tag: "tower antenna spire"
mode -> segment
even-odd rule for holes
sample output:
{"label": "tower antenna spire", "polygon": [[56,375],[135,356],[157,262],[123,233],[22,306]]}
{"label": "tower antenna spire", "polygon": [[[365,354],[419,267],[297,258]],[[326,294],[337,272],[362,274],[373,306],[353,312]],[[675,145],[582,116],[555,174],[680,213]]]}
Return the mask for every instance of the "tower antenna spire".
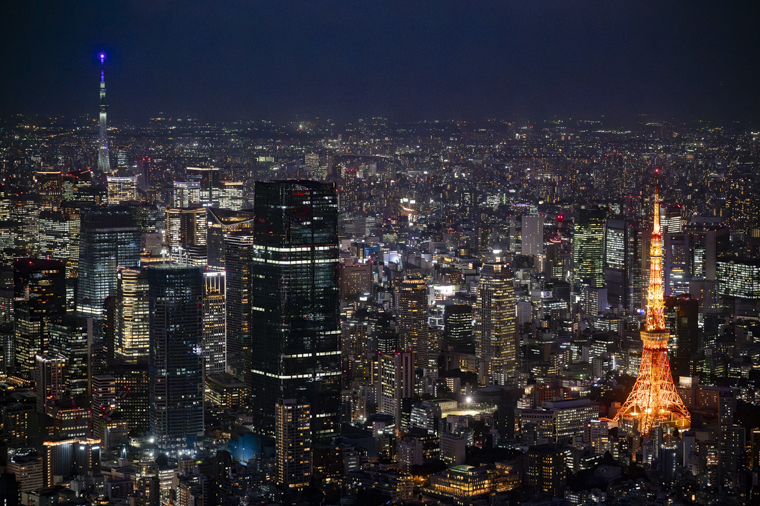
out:
{"label": "tower antenna spire", "polygon": [[99,112],[99,139],[98,168],[101,173],[111,173],[108,147],[107,130],[107,112],[108,106],[106,100],[106,93],[104,73],[104,67],[105,53],[101,52],[99,55],[101,65],[100,74],[100,84],[99,95],[100,99]]}

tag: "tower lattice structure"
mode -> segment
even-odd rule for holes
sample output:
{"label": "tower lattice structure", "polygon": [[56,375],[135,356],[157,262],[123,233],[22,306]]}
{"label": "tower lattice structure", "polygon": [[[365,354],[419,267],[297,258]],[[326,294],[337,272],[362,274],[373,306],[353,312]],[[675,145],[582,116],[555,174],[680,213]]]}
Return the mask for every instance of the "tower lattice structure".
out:
{"label": "tower lattice structure", "polygon": [[662,257],[663,251],[659,212],[659,193],[655,186],[654,221],[650,247],[650,276],[647,297],[645,330],[641,332],[643,351],[638,376],[632,391],[624,404],[615,417],[615,421],[625,420],[633,423],[641,434],[647,434],[653,426],[663,423],[673,424],[681,430],[690,427],[690,415],[674,385],[669,360],[667,346],[670,334],[665,325],[664,305],[664,291],[662,273]]}

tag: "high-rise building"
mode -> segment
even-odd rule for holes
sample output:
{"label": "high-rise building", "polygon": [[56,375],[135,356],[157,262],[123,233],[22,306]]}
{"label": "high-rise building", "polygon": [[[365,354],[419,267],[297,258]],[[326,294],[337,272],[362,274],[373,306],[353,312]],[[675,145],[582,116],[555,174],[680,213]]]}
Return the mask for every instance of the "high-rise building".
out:
{"label": "high-rise building", "polygon": [[725,471],[729,472],[733,470],[732,462],[736,463],[738,451],[745,452],[747,448],[738,448],[733,443],[732,433],[734,428],[737,405],[737,393],[736,389],[726,388],[718,392],[719,401],[718,420],[718,433],[721,465]]}
{"label": "high-rise building", "polygon": [[432,349],[428,327],[428,297],[427,286],[424,280],[418,276],[411,276],[402,281],[398,287],[398,326],[401,348],[405,351],[410,350],[416,353],[416,366],[424,368],[431,367],[430,359],[437,360],[436,350]]}
{"label": "high-rise building", "polygon": [[77,285],[77,311],[80,316],[94,318],[94,334],[99,338],[101,325],[105,315],[105,297],[117,295],[117,267],[137,267],[141,250],[141,228],[132,211],[126,206],[91,207],[82,211],[81,220],[79,262]]}
{"label": "high-rise building", "polygon": [[100,57],[101,66],[100,79],[100,88],[99,95],[100,99],[99,112],[99,140],[98,163],[98,170],[103,173],[111,173],[107,133],[107,114],[108,106],[106,100],[106,91],[104,73],[104,62],[105,54],[101,52]]}
{"label": "high-rise building", "polygon": [[233,373],[239,377],[247,375],[245,360],[250,352],[253,304],[252,299],[253,289],[251,271],[253,259],[254,236],[251,230],[240,230],[231,232],[224,238],[224,262],[226,278],[227,362]]}
{"label": "high-rise building", "polygon": [[207,208],[197,206],[189,209],[177,209],[171,208],[166,210],[166,233],[165,240],[168,253],[172,260],[176,263],[201,266],[206,264],[207,256]]}
{"label": "high-rise building", "polygon": [[204,271],[203,275],[204,281],[203,316],[203,353],[204,375],[225,373],[226,367],[226,273],[222,271]]}
{"label": "high-rise building", "polygon": [[543,236],[544,220],[543,216],[527,216],[525,215],[521,217],[522,238],[521,243],[521,251],[522,255],[542,255],[544,251],[544,240]]}
{"label": "high-rise building", "polygon": [[671,335],[668,347],[672,373],[675,378],[697,375],[697,355],[699,343],[699,301],[687,295],[682,295],[677,297],[666,297],[665,304],[666,323]]}
{"label": "high-rise building", "polygon": [[406,350],[398,352],[381,353],[378,358],[379,373],[377,390],[378,400],[378,412],[394,416],[397,431],[401,425],[401,419],[402,403],[404,399],[410,399],[414,398],[415,376],[415,352]]}
{"label": "high-rise building", "polygon": [[717,262],[717,270],[718,292],[720,296],[728,298],[760,299],[760,260],[756,259],[725,259]]}
{"label": "high-rise building", "polygon": [[15,348],[14,352],[16,371],[21,374],[29,376],[35,368],[35,356],[48,348],[50,323],[65,313],[66,290],[65,277],[65,268],[63,262],[54,260],[28,259],[17,259],[14,263],[14,303],[15,307],[14,342]]}
{"label": "high-rise building", "polygon": [[573,240],[573,253],[575,277],[577,281],[586,283],[592,286],[604,287],[604,249],[606,210],[602,209],[584,209],[578,209],[575,221]]}
{"label": "high-rise building", "polygon": [[255,183],[255,218],[253,256],[251,265],[252,299],[250,381],[254,418],[261,421],[263,431],[271,433],[274,429],[275,407],[278,398],[307,398],[310,404],[312,434],[315,439],[329,438],[338,432],[340,424],[340,402],[341,350],[340,346],[337,214],[337,197],[334,185],[305,181],[283,181],[268,183]]}
{"label": "high-rise building", "polygon": [[53,320],[50,325],[49,340],[49,351],[65,358],[64,385],[66,391],[73,396],[87,395],[89,391],[90,363],[90,344],[92,340],[92,320],[67,314]]}
{"label": "high-rise building", "polygon": [[232,232],[240,230],[250,229],[253,224],[253,213],[249,211],[232,211],[228,209],[222,209],[208,208],[207,211],[208,226],[207,231],[207,250],[208,266],[223,269],[225,268],[225,238],[229,236]]}
{"label": "high-rise building", "polygon": [[146,434],[150,432],[149,412],[149,378],[147,360],[145,363],[117,365],[114,371],[116,382],[118,410],[127,421],[129,433]]}
{"label": "high-rise building", "polygon": [[213,167],[186,167],[187,179],[192,182],[197,182],[199,186],[199,199],[202,206],[206,207],[210,207],[214,204],[218,205],[218,191],[217,187],[219,182],[219,168]]}
{"label": "high-rise building", "polygon": [[108,204],[114,205],[137,200],[137,176],[108,176],[107,179]]}
{"label": "high-rise building", "polygon": [[669,233],[665,235],[664,282],[665,296],[675,296],[689,293],[689,285],[692,279],[693,274],[694,252],[695,252],[692,234],[686,233]]}
{"label": "high-rise building", "polygon": [[67,260],[69,255],[69,220],[66,214],[61,211],[41,211],[39,215],[39,222],[40,256],[57,260]]}
{"label": "high-rise building", "polygon": [[277,479],[277,483],[288,488],[304,488],[310,485],[312,473],[312,440],[310,423],[312,419],[309,404],[305,402],[300,402],[295,399],[278,399],[276,406],[276,431]]}
{"label": "high-rise building", "polygon": [[445,306],[444,315],[444,330],[443,339],[445,347],[455,347],[469,345],[473,343],[473,309],[471,305],[467,304],[451,304]]}
{"label": "high-rise building", "polygon": [[342,265],[340,271],[341,293],[341,300],[353,300],[367,293],[370,293],[372,289],[372,265],[368,264],[357,264],[355,265]]}
{"label": "high-rise building", "polygon": [[91,377],[92,393],[92,416],[93,432],[96,437],[103,438],[106,432],[108,418],[116,410],[116,398],[117,394],[116,387],[116,379],[113,375],[107,374],[96,374]]}
{"label": "high-rise building", "polygon": [[604,260],[604,276],[605,284],[608,290],[608,301],[611,307],[627,310],[633,310],[633,298],[634,278],[637,262],[641,262],[637,247],[638,234],[633,222],[627,220],[609,219],[605,223]]}
{"label": "high-rise building", "polygon": [[85,476],[99,468],[100,460],[101,440],[82,437],[74,438],[56,441],[47,441],[43,443],[43,457],[45,472],[45,483],[48,488],[56,485],[56,476],[66,479],[78,476]]}
{"label": "high-rise building", "polygon": [[173,185],[174,191],[173,190],[172,207],[175,208],[188,208],[200,205],[201,201],[201,194],[200,183],[196,181],[187,182],[183,181],[174,181]]}
{"label": "high-rise building", "polygon": [[123,268],[118,270],[117,283],[117,290],[115,302],[114,356],[119,362],[132,364],[140,362],[147,362],[149,354],[150,318],[148,294],[149,290],[147,268]]}
{"label": "high-rise building", "polygon": [[44,475],[45,477],[43,462],[39,456],[28,455],[20,456],[21,455],[10,458],[7,467],[7,471],[13,474],[19,485],[18,491],[23,493],[36,491],[41,489],[45,486]]}
{"label": "high-rise building", "polygon": [[57,354],[44,353],[36,355],[35,384],[35,391],[37,399],[37,409],[38,413],[45,413],[45,408],[48,400],[56,400],[62,397],[64,390],[64,370],[66,363],[65,357]]}
{"label": "high-rise building", "polygon": [[167,265],[148,268],[150,324],[150,343],[149,366],[150,388],[150,423],[152,436],[163,439],[179,439],[191,435],[201,435],[204,429],[204,387],[202,367],[203,313],[203,276],[200,268]]}
{"label": "high-rise building", "polygon": [[243,181],[220,181],[217,195],[219,208],[232,210],[233,211],[241,211],[245,206],[245,200],[244,196],[245,188]]}
{"label": "high-rise building", "polygon": [[499,264],[485,264],[482,269],[477,291],[477,300],[474,311],[476,356],[478,361],[478,374],[480,385],[505,384],[506,378],[517,369],[519,356],[518,335],[516,327],[516,302],[512,275],[508,266]]}
{"label": "high-rise building", "polygon": [[553,497],[561,497],[561,493],[567,480],[566,456],[563,450],[552,445],[542,445],[531,448],[528,452],[527,460],[526,479],[526,485],[539,492],[547,493]]}
{"label": "high-rise building", "polygon": [[41,211],[57,211],[62,201],[62,175],[60,171],[37,171],[34,177],[40,201],[40,207]]}

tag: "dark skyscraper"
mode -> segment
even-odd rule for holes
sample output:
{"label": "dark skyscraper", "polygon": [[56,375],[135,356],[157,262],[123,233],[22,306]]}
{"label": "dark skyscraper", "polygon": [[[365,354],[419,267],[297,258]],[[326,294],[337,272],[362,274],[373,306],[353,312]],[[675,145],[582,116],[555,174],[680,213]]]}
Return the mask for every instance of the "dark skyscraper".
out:
{"label": "dark skyscraper", "polygon": [[446,346],[463,346],[473,344],[473,310],[471,305],[463,304],[452,304],[445,306],[444,321],[444,342]]}
{"label": "dark skyscraper", "polygon": [[90,352],[89,345],[91,340],[92,328],[91,320],[67,314],[54,320],[50,326],[49,351],[63,356],[66,360],[64,376],[64,386],[71,395],[87,395],[89,391],[88,383],[89,379]]}
{"label": "dark skyscraper", "polygon": [[698,324],[699,300],[691,298],[687,293],[676,297],[666,297],[665,302],[667,324],[671,333],[669,349],[671,360],[671,369],[674,377],[696,375],[697,356],[699,341],[699,328]]}
{"label": "dark skyscraper", "polygon": [[227,321],[227,362],[234,373],[242,376],[246,375],[245,358],[250,351],[251,328],[251,293],[252,289],[251,272],[254,236],[250,230],[232,232],[224,238],[225,264],[227,283],[227,297],[226,301]]}
{"label": "dark skyscraper", "polygon": [[14,279],[15,321],[14,336],[16,369],[18,373],[29,374],[35,368],[35,355],[47,350],[51,322],[65,313],[66,288],[64,263],[60,261],[35,259],[17,259],[14,263]]}
{"label": "dark skyscraper", "polygon": [[203,301],[203,278],[201,269],[196,267],[163,266],[148,268],[150,323],[150,353],[149,362],[150,400],[150,426],[153,437],[175,439],[202,434],[204,429],[204,385],[202,371]]}
{"label": "dark skyscraper", "polygon": [[100,337],[100,326],[105,314],[105,297],[117,295],[117,267],[137,267],[141,248],[141,232],[139,223],[130,209],[124,206],[110,206],[108,207],[95,207],[82,212],[81,220],[77,304],[77,311],[80,316],[93,318],[95,323],[94,330],[96,336]]}
{"label": "dark skyscraper", "polygon": [[252,269],[252,335],[250,380],[254,418],[261,420],[263,431],[274,432],[275,408],[278,398],[306,398],[310,402],[311,424],[314,440],[335,435],[339,428],[340,398],[340,352],[337,211],[337,197],[334,185],[307,181],[285,181],[270,183],[256,183],[254,239]]}

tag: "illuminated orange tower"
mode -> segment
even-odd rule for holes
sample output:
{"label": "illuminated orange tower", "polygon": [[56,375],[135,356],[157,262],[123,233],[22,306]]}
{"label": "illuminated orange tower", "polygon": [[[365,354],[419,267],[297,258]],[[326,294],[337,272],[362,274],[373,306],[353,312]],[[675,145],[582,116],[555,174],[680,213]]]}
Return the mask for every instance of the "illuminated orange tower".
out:
{"label": "illuminated orange tower", "polygon": [[666,329],[664,314],[664,294],[662,274],[662,238],[659,215],[659,203],[658,186],[655,187],[654,221],[650,247],[650,276],[647,297],[645,330],[640,333],[643,344],[643,352],[637,380],[630,395],[615,417],[615,421],[623,420],[637,429],[642,434],[647,434],[653,426],[661,423],[672,424],[681,430],[690,427],[690,415],[674,385],[669,360],[667,346],[670,332]]}

